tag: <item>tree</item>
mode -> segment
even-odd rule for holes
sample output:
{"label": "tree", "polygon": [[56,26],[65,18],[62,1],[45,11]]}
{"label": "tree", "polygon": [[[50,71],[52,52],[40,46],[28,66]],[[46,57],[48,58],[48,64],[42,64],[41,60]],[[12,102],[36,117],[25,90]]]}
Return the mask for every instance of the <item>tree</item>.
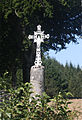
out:
{"label": "tree", "polygon": [[[42,52],[50,50],[48,49],[60,50],[64,48],[65,48],[66,43],[70,44],[68,43],[72,42],[70,41],[77,42],[76,37],[75,39],[75,34],[79,35],[80,34],[81,16],[81,5],[80,0],[79,1],[75,0],[71,1],[61,0],[28,0],[30,1],[25,0],[21,1],[22,0],[3,0],[1,1],[0,2],[0,32],[1,30],[0,39],[0,46],[1,50],[0,59],[0,65],[3,71],[6,69],[9,71],[12,67],[12,71],[13,69],[14,71],[13,66],[16,66],[15,69],[21,67],[23,70],[23,82],[27,82],[25,81],[29,80],[29,74],[30,68],[33,63],[35,54],[35,46],[33,43],[33,39],[31,42],[28,38],[28,35],[32,33],[37,28],[35,27],[39,24],[41,24],[45,31],[51,35],[49,36],[51,36],[49,40],[45,40],[45,42],[46,43],[42,44]],[[12,72],[15,74],[12,76],[15,76],[16,72]],[[4,64],[1,63],[5,62],[4,63]],[[6,55],[6,60],[5,58]]]}
{"label": "tree", "polygon": [[79,64],[76,69],[72,64],[73,63],[70,63],[69,70],[69,75],[68,86],[68,90],[75,96],[73,97],[77,97],[78,99],[78,97],[82,98],[82,91],[81,93],[82,89],[82,85],[80,84],[82,84],[82,80],[81,75],[82,75],[82,71],[79,66]]}
{"label": "tree", "polygon": [[48,95],[52,97],[52,96],[56,95],[60,92],[71,92],[74,98],[82,98],[82,76],[81,78],[82,74],[82,71],[79,66],[78,64],[77,68],[73,66],[73,65],[71,62],[69,66],[66,62],[66,64],[65,67],[59,63],[59,62],[54,59],[47,57],[49,58],[45,58],[43,62],[45,66],[45,90]]}
{"label": "tree", "polygon": [[67,90],[67,86],[68,88],[67,83],[66,77],[65,79],[64,77],[64,69],[63,65],[59,65],[61,64],[59,63],[54,59],[52,59],[48,57],[49,58],[45,58],[44,62],[43,62],[45,66],[45,90],[48,95],[52,97],[52,96],[56,95],[60,92],[66,92]]}
{"label": "tree", "polygon": [[10,72],[9,73],[13,74],[12,75],[12,80],[13,82],[12,81],[13,87],[16,83],[16,75],[17,67],[20,67],[20,63],[19,59],[21,54],[21,34],[20,29],[21,31],[21,27],[18,23],[18,18],[12,14],[13,15],[8,15],[10,16],[6,19],[4,19],[3,13],[1,16],[0,22],[1,22],[0,26],[1,25],[0,29],[1,28],[0,43],[0,66],[1,70],[0,68],[0,73],[4,73],[6,70]]}

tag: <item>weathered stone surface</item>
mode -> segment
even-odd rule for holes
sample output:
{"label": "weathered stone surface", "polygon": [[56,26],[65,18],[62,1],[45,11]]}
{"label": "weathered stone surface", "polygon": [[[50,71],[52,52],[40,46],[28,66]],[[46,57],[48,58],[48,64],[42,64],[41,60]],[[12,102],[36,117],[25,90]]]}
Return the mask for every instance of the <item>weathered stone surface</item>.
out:
{"label": "weathered stone surface", "polygon": [[42,96],[42,94],[44,91],[44,66],[38,66],[40,67],[33,66],[31,67],[30,76],[30,82],[32,85],[32,90],[33,92],[31,96],[33,97],[37,94],[41,96]]}

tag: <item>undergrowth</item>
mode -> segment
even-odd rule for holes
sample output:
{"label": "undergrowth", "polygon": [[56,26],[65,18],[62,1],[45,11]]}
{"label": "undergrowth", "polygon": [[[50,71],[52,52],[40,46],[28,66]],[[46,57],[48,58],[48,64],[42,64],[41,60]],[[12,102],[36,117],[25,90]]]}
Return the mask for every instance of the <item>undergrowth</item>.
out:
{"label": "undergrowth", "polygon": [[[60,93],[58,93],[60,94],[52,99],[45,93],[43,93],[43,96],[36,95],[36,97],[31,97],[31,85],[28,83],[24,83],[26,84],[21,85],[21,87],[20,87],[15,90],[12,89],[6,90],[7,92],[5,96],[2,100],[0,104],[0,120],[72,120],[73,116],[72,119],[70,116],[72,115],[72,111],[69,110],[68,105],[69,104],[71,103],[69,102],[68,102],[67,98],[65,97],[69,95],[69,93],[65,93],[64,96]],[[51,105],[48,103],[52,102],[52,104]]]}

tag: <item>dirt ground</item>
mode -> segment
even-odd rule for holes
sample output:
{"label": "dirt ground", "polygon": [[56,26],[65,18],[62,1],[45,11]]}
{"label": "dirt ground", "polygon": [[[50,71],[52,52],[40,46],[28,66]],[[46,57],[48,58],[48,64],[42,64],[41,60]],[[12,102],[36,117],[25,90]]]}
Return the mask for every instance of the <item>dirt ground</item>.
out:
{"label": "dirt ground", "polygon": [[69,105],[69,107],[72,111],[76,111],[76,115],[77,114],[75,118],[73,119],[76,120],[82,120],[82,99],[72,99],[68,101],[72,102],[73,102],[73,103]]}
{"label": "dirt ground", "polygon": [[[72,110],[72,115],[70,116],[71,120],[82,120],[82,99],[70,99],[69,102],[73,102],[67,106],[70,108],[68,109]],[[52,105],[54,103],[50,102],[49,105]]]}

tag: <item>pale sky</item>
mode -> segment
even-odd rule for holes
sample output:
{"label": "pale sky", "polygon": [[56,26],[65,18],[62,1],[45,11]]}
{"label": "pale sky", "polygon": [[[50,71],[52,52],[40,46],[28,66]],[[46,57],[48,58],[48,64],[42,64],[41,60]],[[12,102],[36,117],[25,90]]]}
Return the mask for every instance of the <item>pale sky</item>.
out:
{"label": "pale sky", "polygon": [[75,66],[77,66],[79,63],[79,65],[82,69],[82,39],[78,39],[79,44],[69,43],[71,44],[67,45],[67,49],[62,50],[59,52],[55,54],[55,52],[51,50],[50,50],[49,54],[51,58],[54,58],[62,64],[65,65],[67,61],[68,65],[70,62]]}

